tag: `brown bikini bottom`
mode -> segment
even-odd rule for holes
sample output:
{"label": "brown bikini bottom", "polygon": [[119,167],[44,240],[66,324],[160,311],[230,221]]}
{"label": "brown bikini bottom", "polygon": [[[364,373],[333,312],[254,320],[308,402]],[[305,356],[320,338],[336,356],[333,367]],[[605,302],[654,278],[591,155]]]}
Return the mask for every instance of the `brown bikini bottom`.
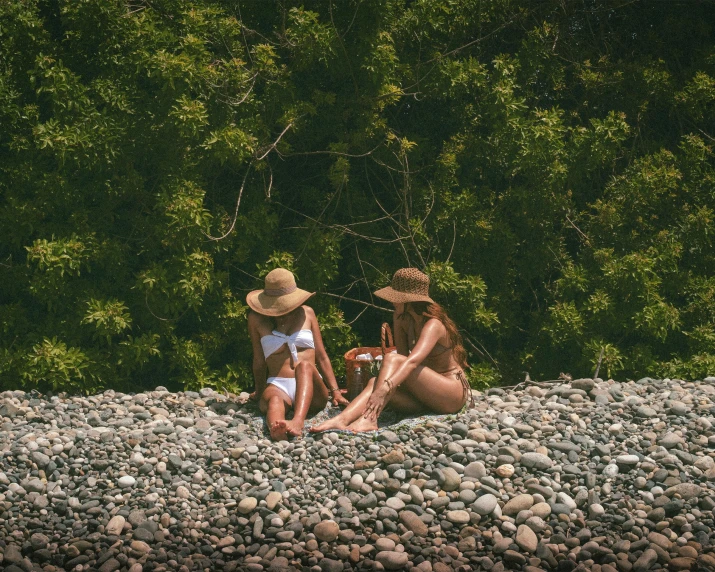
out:
{"label": "brown bikini bottom", "polygon": [[469,383],[463,370],[461,369],[456,369],[439,374],[448,377],[455,377],[461,383],[463,391],[464,400],[461,409],[468,405],[473,408],[474,400]]}

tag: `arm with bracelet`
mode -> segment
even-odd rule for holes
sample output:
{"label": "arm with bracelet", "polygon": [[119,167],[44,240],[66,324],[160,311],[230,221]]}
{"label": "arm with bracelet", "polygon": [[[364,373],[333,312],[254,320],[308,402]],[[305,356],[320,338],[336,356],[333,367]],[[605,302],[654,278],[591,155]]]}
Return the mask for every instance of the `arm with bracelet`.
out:
{"label": "arm with bracelet", "polygon": [[[393,397],[399,388],[428,357],[439,340],[443,335],[443,328],[437,320],[430,320],[425,324],[413,349],[404,359],[387,359],[380,372],[375,382],[375,387],[371,398],[366,405],[363,417],[372,421],[376,421],[385,406]],[[398,323],[397,317],[395,325],[396,340],[398,351],[397,355],[404,356],[407,352],[406,332],[403,324]],[[404,349],[405,353],[401,353],[400,349]]]}
{"label": "arm with bracelet", "polygon": [[467,366],[466,355],[458,328],[441,306],[429,297],[429,277],[416,268],[403,268],[395,273],[390,286],[376,291],[375,295],[392,303],[395,309],[393,317],[396,352],[386,353],[378,376],[367,381],[363,391],[338,415],[310,429],[315,432],[337,429],[358,432],[378,430],[378,418],[386,406],[403,413],[420,414],[428,411],[438,413],[455,413],[470,403],[471,391],[464,371]]}
{"label": "arm with bracelet", "polygon": [[339,389],[330,360],[325,349],[317,319],[311,321],[311,327],[313,334],[315,348],[316,364],[322,375],[322,379],[328,390],[331,402],[336,406],[346,405],[350,402],[343,396],[344,390]]}
{"label": "arm with bracelet", "polygon": [[268,372],[265,358],[263,354],[260,338],[259,327],[258,323],[259,319],[257,315],[253,313],[249,313],[248,318],[248,327],[252,345],[253,352],[252,369],[254,380],[254,392],[250,394],[250,398],[257,401],[263,393],[266,387],[267,373]]}

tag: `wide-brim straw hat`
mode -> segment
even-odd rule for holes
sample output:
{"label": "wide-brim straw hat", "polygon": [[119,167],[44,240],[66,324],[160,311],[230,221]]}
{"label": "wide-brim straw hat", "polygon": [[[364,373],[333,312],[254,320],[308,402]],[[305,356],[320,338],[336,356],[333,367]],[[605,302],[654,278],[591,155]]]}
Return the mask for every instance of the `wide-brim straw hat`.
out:
{"label": "wide-brim straw hat", "polygon": [[375,295],[388,301],[393,303],[424,302],[435,303],[429,296],[429,277],[418,269],[414,268],[404,268],[399,270],[395,273],[391,282],[391,286],[383,288],[375,292]]}
{"label": "wide-brim straw hat", "polygon": [[260,314],[268,316],[281,316],[289,313],[305,303],[314,293],[303,290],[297,287],[293,273],[283,268],[277,268],[268,273],[265,278],[265,288],[261,290],[254,290],[247,295],[246,300],[250,308]]}

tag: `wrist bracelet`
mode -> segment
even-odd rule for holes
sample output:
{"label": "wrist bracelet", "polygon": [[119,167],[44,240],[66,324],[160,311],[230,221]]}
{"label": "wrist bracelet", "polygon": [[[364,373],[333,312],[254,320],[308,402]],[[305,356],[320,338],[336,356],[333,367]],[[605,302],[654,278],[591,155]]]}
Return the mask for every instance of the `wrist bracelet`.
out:
{"label": "wrist bracelet", "polygon": [[392,393],[394,390],[395,389],[392,381],[388,378],[387,377],[384,381],[384,384],[388,386],[388,393]]}
{"label": "wrist bracelet", "polygon": [[338,388],[336,388],[330,389],[331,394],[332,393],[339,392],[340,390],[339,386]]}

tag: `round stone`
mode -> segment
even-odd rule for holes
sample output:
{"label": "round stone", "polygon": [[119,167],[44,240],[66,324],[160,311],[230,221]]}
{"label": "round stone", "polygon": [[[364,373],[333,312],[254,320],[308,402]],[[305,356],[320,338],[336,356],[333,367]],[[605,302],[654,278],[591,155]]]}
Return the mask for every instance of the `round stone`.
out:
{"label": "round stone", "polygon": [[492,494],[488,493],[478,498],[472,505],[472,509],[478,514],[484,516],[491,514],[494,510],[498,503],[498,499]]}
{"label": "round stone", "polygon": [[375,548],[378,552],[387,551],[392,551],[395,549],[396,545],[395,541],[389,538],[385,537],[381,537],[376,540],[374,544]]}
{"label": "round stone", "polygon": [[533,515],[541,518],[546,519],[551,513],[551,507],[548,503],[543,502],[537,503],[533,505],[530,509]]}
{"label": "round stone", "polygon": [[359,474],[354,474],[351,478],[349,483],[349,487],[351,490],[358,491],[362,488],[363,484],[363,477]]}
{"label": "round stone", "polygon": [[136,482],[136,480],[133,476],[125,475],[127,476],[120,477],[118,480],[118,485],[122,488],[128,488],[134,486]]}
{"label": "round stone", "polygon": [[314,528],[313,532],[318,539],[327,542],[331,542],[337,539],[340,530],[337,522],[330,520],[320,521]]}
{"label": "round stone", "polygon": [[501,478],[510,478],[514,474],[515,470],[514,465],[506,463],[508,464],[500,465],[494,472]]}
{"label": "round stone", "polygon": [[403,570],[407,564],[409,559],[407,552],[387,551],[379,552],[375,557],[376,561],[380,563],[386,570]]}
{"label": "round stone", "polygon": [[453,491],[458,489],[461,483],[461,479],[460,475],[456,471],[456,470],[450,467],[446,467],[442,471],[444,479],[441,485],[442,489],[446,491]]}
{"label": "round stone", "polygon": [[523,510],[530,509],[534,504],[534,499],[532,495],[528,494],[520,494],[508,501],[504,506],[502,510],[502,513],[507,516],[514,516]]}
{"label": "round stone", "polygon": [[478,480],[484,477],[487,473],[485,465],[481,462],[475,461],[468,464],[464,469],[464,476],[467,477],[474,478]]}
{"label": "round stone", "polygon": [[606,513],[604,508],[601,504],[595,503],[589,506],[589,518],[596,520],[602,517]]}
{"label": "round stone", "polygon": [[640,459],[637,455],[633,455],[627,454],[629,455],[620,455],[616,458],[616,462],[619,467],[623,467],[629,469],[633,468],[639,463]]}
{"label": "round stone", "polygon": [[531,468],[543,471],[553,466],[553,461],[546,455],[535,452],[528,452],[523,454],[520,460],[520,464],[528,468]]}
{"label": "round stone", "polygon": [[457,524],[461,525],[466,524],[470,522],[470,516],[468,512],[464,510],[453,510],[447,512],[446,517],[448,521]]}
{"label": "round stone", "polygon": [[105,528],[105,533],[108,535],[114,535],[116,536],[121,535],[125,524],[125,518],[120,515],[116,515],[111,518],[109,522]]}
{"label": "round stone", "polygon": [[395,497],[389,497],[385,502],[386,506],[395,510],[398,511],[402,510],[405,506],[405,502],[399,498]]}
{"label": "round stone", "polygon": [[609,478],[612,478],[619,474],[619,469],[617,465],[615,464],[609,464],[605,466],[602,472],[603,475]]}
{"label": "round stone", "polygon": [[518,527],[515,542],[519,547],[528,552],[535,552],[538,544],[538,539],[534,531],[527,525],[523,524]]}
{"label": "round stone", "polygon": [[240,501],[238,505],[238,509],[239,513],[243,514],[247,514],[253,511],[256,507],[258,503],[257,499],[253,497],[246,497]]}

